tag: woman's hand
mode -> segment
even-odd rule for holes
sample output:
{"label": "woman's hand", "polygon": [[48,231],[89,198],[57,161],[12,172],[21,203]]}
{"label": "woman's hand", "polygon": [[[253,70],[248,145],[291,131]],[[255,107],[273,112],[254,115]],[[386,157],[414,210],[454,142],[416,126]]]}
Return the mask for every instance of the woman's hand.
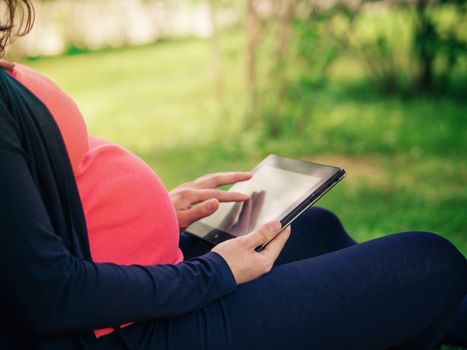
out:
{"label": "woman's hand", "polygon": [[[244,236],[225,241],[214,247],[212,251],[221,255],[230,267],[237,284],[245,283],[255,279],[269,272],[284,246],[290,234],[290,226],[281,232],[281,225],[279,221],[274,221],[261,226],[256,230]],[[255,251],[255,248],[269,241],[271,241],[264,249],[259,252]]]}
{"label": "woman's hand", "polygon": [[[220,186],[232,184],[250,179],[253,175],[249,172],[228,172],[222,173],[208,174],[191,182],[180,185],[170,192],[170,196],[176,211],[180,230],[184,229],[194,222],[215,212],[219,206],[219,202],[242,202],[248,200],[249,197],[247,195],[235,192],[230,192],[217,189]],[[200,205],[192,206],[199,203]]]}

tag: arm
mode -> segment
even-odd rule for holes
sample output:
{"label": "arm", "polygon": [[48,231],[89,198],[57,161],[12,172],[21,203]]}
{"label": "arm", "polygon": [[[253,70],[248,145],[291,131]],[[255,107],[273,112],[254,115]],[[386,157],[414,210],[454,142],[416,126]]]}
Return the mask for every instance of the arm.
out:
{"label": "arm", "polygon": [[10,305],[13,312],[12,319],[39,334],[48,334],[101,328],[128,322],[182,314],[201,307],[236,289],[236,284],[229,267],[220,255],[213,253],[177,265],[141,266],[121,266],[110,264],[98,264],[74,257],[66,249],[59,236],[55,234],[39,193],[31,178],[19,137],[6,108],[0,103],[0,280],[6,304]]}

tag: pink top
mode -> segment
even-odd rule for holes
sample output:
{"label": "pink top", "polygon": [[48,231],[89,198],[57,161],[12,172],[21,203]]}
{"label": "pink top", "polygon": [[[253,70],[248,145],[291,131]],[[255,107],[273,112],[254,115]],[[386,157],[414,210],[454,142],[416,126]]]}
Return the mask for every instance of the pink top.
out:
{"label": "pink top", "polygon": [[[179,231],[176,213],[167,191],[158,176],[139,158],[123,148],[104,140],[88,136],[84,120],[76,104],[50,80],[29,68],[18,64],[11,74],[45,104],[53,116],[62,134],[72,165],[86,218],[92,259],[97,262],[107,262],[125,265],[137,264],[142,265],[167,264],[176,264],[183,260],[183,255],[178,246],[179,240]],[[112,329],[94,331],[97,337],[110,333]]]}
{"label": "pink top", "polygon": [[15,64],[14,71],[9,73],[18,81],[27,88],[40,100],[46,105],[58,125],[65,143],[72,166],[75,174],[79,164],[84,155],[88,150],[88,135],[86,126],[83,118],[77,106],[72,99],[56,86],[52,81],[33,70],[23,65]]}

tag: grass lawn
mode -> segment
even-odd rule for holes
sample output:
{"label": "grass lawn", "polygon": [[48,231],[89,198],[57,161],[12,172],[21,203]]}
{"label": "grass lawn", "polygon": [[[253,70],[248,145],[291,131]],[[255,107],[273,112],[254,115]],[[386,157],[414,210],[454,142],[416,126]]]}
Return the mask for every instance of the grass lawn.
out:
{"label": "grass lawn", "polygon": [[[399,97],[382,97],[372,92],[369,88],[336,73],[329,85],[314,95],[309,116],[301,136],[291,133],[277,140],[265,140],[258,142],[254,132],[247,132],[238,138],[228,132],[242,123],[242,86],[241,53],[229,48],[225,61],[229,115],[229,120],[220,119],[213,91],[209,42],[201,40],[183,40],[115,51],[98,52],[75,56],[37,59],[25,63],[51,77],[77,101],[86,119],[91,133],[120,143],[139,155],[155,169],[169,188],[207,172],[226,170],[248,170],[266,155],[272,153],[343,166],[348,172],[347,178],[325,197],[319,204],[336,212],[356,239],[362,241],[389,233],[410,230],[424,230],[438,232],[452,241],[463,253],[467,255],[467,221],[465,213],[467,208],[467,105],[460,100],[445,98],[406,99]],[[343,72],[350,63],[340,62],[335,70]]]}

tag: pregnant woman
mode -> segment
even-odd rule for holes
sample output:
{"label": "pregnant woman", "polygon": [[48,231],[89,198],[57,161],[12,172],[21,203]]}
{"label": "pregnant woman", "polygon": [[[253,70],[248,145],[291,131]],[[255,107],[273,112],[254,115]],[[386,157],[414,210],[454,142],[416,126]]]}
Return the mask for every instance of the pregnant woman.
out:
{"label": "pregnant woman", "polygon": [[[312,208],[289,230],[280,231],[280,222],[270,222],[247,235],[213,247],[179,232],[191,223],[216,211],[220,201],[245,201],[245,195],[217,190],[219,186],[249,179],[250,173],[225,173],[208,175],[183,185],[168,193],[159,179],[145,163],[123,148],[106,141],[88,136],[84,121],[74,102],[48,79],[24,66],[0,61],[0,298],[0,349],[372,349],[431,349],[444,340],[459,344],[464,341],[465,313],[461,305],[467,289],[467,263],[462,254],[444,238],[430,233],[411,232],[396,234],[358,245],[348,236],[337,218],[325,209]],[[1,4],[0,49],[2,53],[11,34],[26,34],[33,21],[32,4],[27,0],[2,0]],[[261,253],[253,249],[272,238],[272,242]]]}

